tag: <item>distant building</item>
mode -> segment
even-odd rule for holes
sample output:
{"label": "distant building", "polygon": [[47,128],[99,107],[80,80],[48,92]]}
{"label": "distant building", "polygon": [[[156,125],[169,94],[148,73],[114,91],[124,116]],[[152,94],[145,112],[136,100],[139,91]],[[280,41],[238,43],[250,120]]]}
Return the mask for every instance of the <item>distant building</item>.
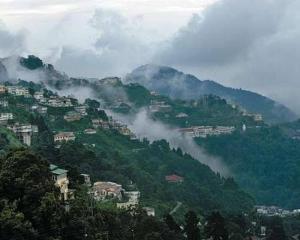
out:
{"label": "distant building", "polygon": [[72,111],[68,112],[64,117],[64,121],[65,120],[68,122],[79,121],[82,117],[83,116],[79,113],[74,111]]}
{"label": "distant building", "polygon": [[61,142],[66,141],[66,142],[70,141],[74,141],[76,137],[75,136],[73,132],[61,132],[55,135],[54,136],[54,141],[57,142]]}
{"label": "distant building", "polygon": [[74,108],[76,112],[78,112],[81,116],[85,116],[88,115],[87,112],[87,106],[85,105],[80,105],[82,106],[77,106]]}
{"label": "distant building", "polygon": [[0,106],[3,107],[8,107],[9,103],[8,105],[8,101],[4,100],[0,100]]}
{"label": "distant building", "polygon": [[34,125],[26,124],[16,124],[12,126],[7,127],[15,133],[20,141],[24,144],[28,146],[31,146],[31,142],[33,134],[38,133],[38,127]]}
{"label": "distant building", "polygon": [[48,98],[46,104],[47,105],[53,107],[72,107],[73,105],[70,98],[55,96],[50,96],[49,100]]}
{"label": "distant building", "polygon": [[52,177],[55,182],[55,185],[60,188],[60,192],[64,200],[68,200],[69,196],[69,187],[68,189],[69,181],[67,175],[68,171],[64,169],[62,169],[55,165],[51,164],[50,165],[50,170],[52,174]]}
{"label": "distant building", "polygon": [[17,96],[23,96],[28,97],[30,96],[29,91],[28,89],[23,87],[17,86],[8,86],[7,88],[7,92],[10,94]]}
{"label": "distant building", "polygon": [[0,113],[0,122],[8,122],[6,121],[14,119],[13,114],[14,113]]}
{"label": "distant building", "polygon": [[41,91],[37,91],[39,92],[35,92],[33,97],[38,101],[40,101],[44,99],[44,93]]}
{"label": "distant building", "polygon": [[85,134],[92,135],[97,133],[96,129],[85,129],[84,132]]}
{"label": "distant building", "polygon": [[90,187],[91,186],[91,182],[90,175],[86,174],[80,174],[84,179],[84,181],[85,185]]}
{"label": "distant building", "polygon": [[95,200],[99,200],[111,199],[113,198],[121,200],[122,198],[122,194],[123,190],[122,185],[116,183],[110,182],[95,182],[92,188],[92,190]]}
{"label": "distant building", "polygon": [[180,113],[176,115],[176,118],[186,118],[189,116],[185,113]]}
{"label": "distant building", "polygon": [[0,94],[3,94],[7,92],[7,88],[3,85],[0,85]]}
{"label": "distant building", "polygon": [[180,176],[174,174],[172,175],[165,176],[165,180],[170,183],[180,183],[184,181],[184,178]]}
{"label": "distant building", "polygon": [[145,211],[148,216],[153,216],[154,218],[155,214],[155,209],[150,207],[143,207],[142,209]]}
{"label": "distant building", "polygon": [[98,128],[109,129],[110,127],[109,128],[109,124],[108,122],[101,119],[93,119],[92,122],[94,128]]}
{"label": "distant building", "polygon": [[231,134],[235,131],[235,127],[233,126],[215,126],[217,127],[209,126],[192,126],[194,127],[187,128],[183,128],[179,129],[179,133],[180,132],[183,134],[185,134],[194,138],[200,137],[205,138],[208,136],[216,135]]}

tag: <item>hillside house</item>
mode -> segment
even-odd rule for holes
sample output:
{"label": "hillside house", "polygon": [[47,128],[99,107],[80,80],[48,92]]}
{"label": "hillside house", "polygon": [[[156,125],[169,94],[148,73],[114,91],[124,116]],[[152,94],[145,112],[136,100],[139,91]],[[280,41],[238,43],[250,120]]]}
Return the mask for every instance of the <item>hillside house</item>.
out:
{"label": "hillside house", "polygon": [[176,115],[176,118],[186,118],[189,116],[185,113],[180,113]]}
{"label": "hillside house", "polygon": [[98,128],[109,129],[110,127],[109,128],[109,124],[108,122],[101,119],[93,119],[92,122],[94,128]]}
{"label": "hillside house", "polygon": [[71,101],[71,99],[64,97],[54,96],[50,96],[49,100],[48,98],[46,103],[48,106],[55,107],[72,107],[73,105]]}
{"label": "hillside house", "polygon": [[68,122],[79,121],[82,117],[83,116],[79,113],[74,111],[70,111],[64,116],[64,120],[66,120]]}
{"label": "hillside house", "polygon": [[17,96],[21,96],[30,97],[29,90],[26,88],[18,86],[8,86],[7,88],[7,92],[10,94]]}
{"label": "hillside house", "polygon": [[0,85],[0,94],[5,94],[7,92],[7,88],[3,85]]}
{"label": "hillside house", "polygon": [[8,105],[8,101],[4,100],[0,100],[0,106],[5,108],[8,107],[9,103]]}
{"label": "hillside house", "polygon": [[68,171],[64,169],[62,169],[55,165],[51,164],[50,165],[50,170],[52,174],[52,178],[55,182],[55,184],[60,190],[60,192],[62,197],[65,201],[69,199],[69,192],[70,192],[68,187],[69,183],[69,180],[67,175]]}
{"label": "hillside house", "polygon": [[0,122],[1,124],[5,124],[9,121],[7,120],[10,120],[14,119],[13,113],[0,113]]}
{"label": "hillside house", "polygon": [[157,112],[170,112],[172,109],[172,107],[164,102],[165,101],[161,101],[151,100],[151,102],[149,108],[150,112],[154,113]]}
{"label": "hillside house", "polygon": [[78,112],[81,116],[85,116],[88,115],[87,112],[87,106],[85,105],[80,105],[82,106],[77,106],[74,108],[76,112]]}
{"label": "hillside house", "polygon": [[97,133],[96,129],[85,129],[84,132],[85,134],[92,135]]}
{"label": "hillside house", "polygon": [[122,185],[116,183],[110,182],[95,182],[92,188],[93,196],[94,194],[94,199],[100,201],[100,200],[111,199],[117,199],[121,200],[122,198],[122,194],[123,190]]}
{"label": "hillside house", "polygon": [[40,101],[44,100],[44,93],[41,91],[37,91],[39,92],[35,92],[33,97],[38,101]]}
{"label": "hillside house", "polygon": [[16,124],[12,126],[7,127],[14,132],[20,141],[24,144],[28,146],[31,146],[31,141],[33,134],[38,133],[38,127],[34,125],[26,124]]}
{"label": "hillside house", "polygon": [[183,128],[179,129],[179,132],[186,135],[190,136],[194,138],[200,137],[202,138],[206,138],[207,136],[211,136],[216,135],[214,136],[226,134],[231,134],[235,131],[235,127],[233,126],[219,126],[215,127],[211,126],[192,126],[194,127],[187,128]]}
{"label": "hillside house", "polygon": [[47,107],[39,106],[38,107],[36,111],[40,114],[42,115],[46,115],[48,110],[48,108]]}
{"label": "hillside house", "polygon": [[175,174],[171,175],[165,176],[165,180],[170,183],[180,183],[184,181],[184,178]]}
{"label": "hillside house", "polygon": [[60,142],[67,141],[65,142],[71,141],[75,141],[76,138],[73,132],[61,132],[59,133],[54,135],[54,141],[56,142]]}

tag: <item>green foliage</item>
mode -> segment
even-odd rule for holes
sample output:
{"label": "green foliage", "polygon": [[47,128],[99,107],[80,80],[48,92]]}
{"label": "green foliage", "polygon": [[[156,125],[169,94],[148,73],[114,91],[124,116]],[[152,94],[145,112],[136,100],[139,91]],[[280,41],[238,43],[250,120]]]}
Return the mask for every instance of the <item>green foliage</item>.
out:
{"label": "green foliage", "polygon": [[224,162],[228,165],[235,177],[239,185],[240,185],[254,196],[260,204],[283,206],[289,208],[299,208],[300,191],[298,186],[300,173],[300,165],[299,161],[300,151],[300,142],[292,139],[284,135],[280,128],[276,127],[267,127],[269,128],[252,129],[248,129],[246,133],[236,133],[232,135],[215,137],[210,137],[206,139],[197,139],[198,143],[205,147],[210,154],[221,156]]}

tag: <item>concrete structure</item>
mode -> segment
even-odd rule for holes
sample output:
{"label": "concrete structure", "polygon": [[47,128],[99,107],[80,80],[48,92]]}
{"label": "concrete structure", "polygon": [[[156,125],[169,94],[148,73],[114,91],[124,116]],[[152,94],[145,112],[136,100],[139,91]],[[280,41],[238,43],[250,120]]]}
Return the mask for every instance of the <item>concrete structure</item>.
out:
{"label": "concrete structure", "polygon": [[34,125],[26,124],[16,124],[14,125],[9,127],[7,127],[15,133],[20,141],[24,144],[28,146],[31,146],[31,140],[34,133],[38,133],[38,127]]}
{"label": "concrete structure", "polygon": [[122,191],[123,193],[122,185],[116,183],[110,182],[95,182],[92,188],[93,196],[94,194],[94,199],[100,201],[100,200],[111,199],[117,199],[121,200],[122,198]]}
{"label": "concrete structure", "polygon": [[172,110],[171,106],[167,104],[163,101],[161,101],[151,100],[151,103],[149,107],[150,112],[154,113],[157,112],[170,112]]}
{"label": "concrete structure", "polygon": [[54,141],[57,142],[61,142],[66,141],[66,142],[70,141],[74,141],[76,138],[73,132],[61,132],[59,133],[54,135]]}
{"label": "concrete structure", "polygon": [[62,169],[55,165],[51,164],[50,166],[50,170],[52,174],[52,178],[55,182],[55,184],[60,190],[61,195],[64,200],[68,200],[69,198],[69,187],[68,189],[69,181],[67,175],[68,171],[64,169]]}

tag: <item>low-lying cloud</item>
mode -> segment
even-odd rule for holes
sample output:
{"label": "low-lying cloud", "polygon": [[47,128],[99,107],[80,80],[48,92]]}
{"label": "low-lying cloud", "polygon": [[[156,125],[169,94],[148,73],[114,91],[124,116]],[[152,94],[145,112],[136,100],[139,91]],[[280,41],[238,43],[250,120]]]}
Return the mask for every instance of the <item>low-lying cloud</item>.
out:
{"label": "low-lying cloud", "polygon": [[205,153],[203,149],[194,142],[193,138],[188,136],[184,136],[178,131],[158,121],[153,120],[150,116],[146,109],[141,109],[137,114],[129,116],[119,115],[121,114],[111,113],[113,117],[120,120],[128,125],[128,126],[140,139],[147,138],[151,142],[164,139],[169,142],[170,146],[175,149],[180,148],[184,152],[190,155],[202,163],[209,166],[212,170],[219,173],[224,176],[229,176],[230,174],[229,169],[223,164],[221,159],[217,157],[211,156]]}

